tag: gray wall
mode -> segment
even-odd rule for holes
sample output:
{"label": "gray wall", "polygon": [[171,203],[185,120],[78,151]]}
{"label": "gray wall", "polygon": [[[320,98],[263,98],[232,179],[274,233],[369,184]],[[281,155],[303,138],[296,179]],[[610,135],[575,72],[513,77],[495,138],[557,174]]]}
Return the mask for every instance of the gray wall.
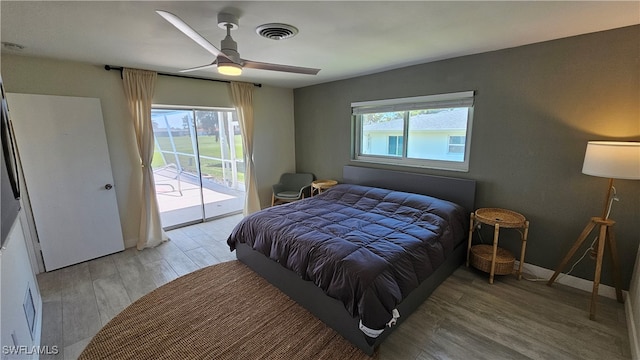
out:
{"label": "gray wall", "polygon": [[[583,175],[581,171],[587,140],[640,140],[640,25],[619,29],[431,63],[294,90],[297,171],[312,172],[318,177],[340,179],[343,165],[356,163],[350,160],[351,143],[350,102],[475,90],[476,97],[469,172],[452,172],[415,168],[377,166],[432,174],[477,179],[476,207],[502,207],[521,212],[531,223],[526,262],[554,270],[591,217],[601,215],[608,179]],[[621,262],[623,286],[628,289],[640,238],[640,181],[619,180],[615,182],[620,199],[614,206],[611,217],[618,222],[615,228]],[[587,258],[578,265],[572,274],[589,280],[593,279],[594,262]],[[501,245],[518,254],[519,244],[517,233],[502,230]],[[612,285],[609,258],[605,257],[603,283]],[[482,232],[485,241],[491,240],[492,232]]]}
{"label": "gray wall", "polygon": [[[120,215],[126,247],[132,247],[137,243],[140,208],[139,200],[141,176],[139,170],[139,160],[133,126],[125,100],[121,78],[118,71],[105,71],[101,65],[10,55],[3,54],[1,68],[6,92],[88,97],[100,98],[101,102]],[[261,202],[265,206],[270,204],[271,185],[277,182],[281,173],[295,170],[293,106],[293,93],[291,89],[263,86],[254,90],[254,111],[255,115],[254,144],[256,175]],[[227,83],[158,76],[153,100],[155,104],[232,107]]]}

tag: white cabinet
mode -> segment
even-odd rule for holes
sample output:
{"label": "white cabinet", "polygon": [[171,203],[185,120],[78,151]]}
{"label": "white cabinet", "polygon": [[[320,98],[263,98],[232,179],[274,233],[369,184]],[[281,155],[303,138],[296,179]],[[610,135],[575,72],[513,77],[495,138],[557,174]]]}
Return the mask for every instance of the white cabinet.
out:
{"label": "white cabinet", "polygon": [[[21,221],[19,217],[12,227],[4,247],[0,253],[0,347],[2,359],[7,358],[17,358],[24,359],[37,358],[36,354],[28,355],[34,348],[40,344],[40,334],[42,314],[42,303],[35,276],[30,263]],[[19,355],[14,351],[22,351]],[[11,348],[15,346],[24,348]]]}

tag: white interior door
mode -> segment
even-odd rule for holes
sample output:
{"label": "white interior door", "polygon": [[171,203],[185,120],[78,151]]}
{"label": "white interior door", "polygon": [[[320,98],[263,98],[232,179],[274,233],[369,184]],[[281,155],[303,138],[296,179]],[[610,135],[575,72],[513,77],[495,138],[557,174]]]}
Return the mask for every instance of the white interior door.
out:
{"label": "white interior door", "polygon": [[91,98],[22,94],[8,94],[8,103],[27,188],[46,270],[49,271],[123,250],[124,244],[113,182],[113,177],[99,98]]}

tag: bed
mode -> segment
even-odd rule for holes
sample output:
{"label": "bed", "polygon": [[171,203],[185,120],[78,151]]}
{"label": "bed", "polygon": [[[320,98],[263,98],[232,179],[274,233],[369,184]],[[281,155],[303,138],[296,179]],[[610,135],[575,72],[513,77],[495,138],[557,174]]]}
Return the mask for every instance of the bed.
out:
{"label": "bed", "polygon": [[463,262],[466,247],[465,242],[475,195],[475,181],[345,165],[341,184],[317,196],[296,202],[266,209],[243,219],[229,236],[228,243],[239,259],[366,353],[373,354],[375,348]]}

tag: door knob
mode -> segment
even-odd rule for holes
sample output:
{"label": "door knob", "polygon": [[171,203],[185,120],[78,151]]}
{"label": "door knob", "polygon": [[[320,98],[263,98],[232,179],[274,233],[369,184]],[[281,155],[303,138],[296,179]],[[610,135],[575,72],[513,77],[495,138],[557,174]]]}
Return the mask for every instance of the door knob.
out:
{"label": "door knob", "polygon": [[113,188],[113,185],[109,184],[107,184],[103,187],[107,190],[109,190]]}

